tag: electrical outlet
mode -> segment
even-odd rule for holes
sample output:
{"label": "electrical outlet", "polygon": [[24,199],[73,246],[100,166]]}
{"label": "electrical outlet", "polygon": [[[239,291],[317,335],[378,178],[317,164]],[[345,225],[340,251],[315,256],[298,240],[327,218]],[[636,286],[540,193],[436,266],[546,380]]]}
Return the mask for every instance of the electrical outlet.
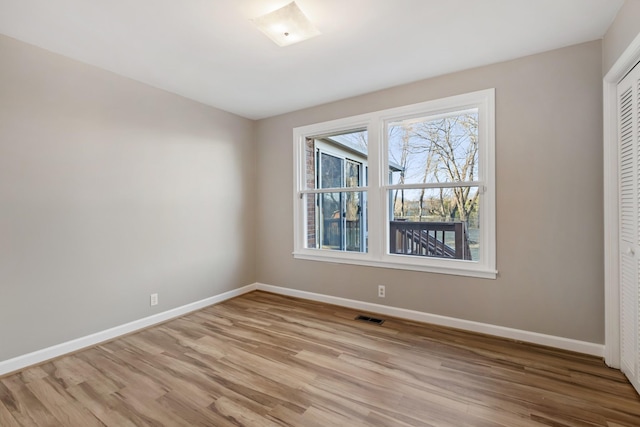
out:
{"label": "electrical outlet", "polygon": [[385,285],[379,285],[378,288],[378,297],[383,298],[385,298],[386,290]]}
{"label": "electrical outlet", "polygon": [[156,293],[150,295],[150,305],[153,306],[157,305],[158,303],[158,294]]}

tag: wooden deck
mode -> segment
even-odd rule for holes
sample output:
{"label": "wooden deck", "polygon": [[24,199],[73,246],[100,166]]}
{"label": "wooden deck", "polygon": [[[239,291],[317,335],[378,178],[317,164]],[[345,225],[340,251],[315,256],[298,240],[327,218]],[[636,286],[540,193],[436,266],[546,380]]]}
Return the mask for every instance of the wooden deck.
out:
{"label": "wooden deck", "polygon": [[607,368],[598,358],[407,321],[389,319],[381,326],[355,321],[355,310],[258,292],[254,292],[152,328],[20,372],[0,379],[0,426],[311,426],[450,426],[459,427],[506,426],[640,426],[640,399],[619,371]]}
{"label": "wooden deck", "polygon": [[[467,260],[472,259],[469,243],[469,238],[465,222],[426,222],[404,221],[390,221],[390,254],[398,254]],[[454,235],[453,246],[446,244],[446,232]]]}

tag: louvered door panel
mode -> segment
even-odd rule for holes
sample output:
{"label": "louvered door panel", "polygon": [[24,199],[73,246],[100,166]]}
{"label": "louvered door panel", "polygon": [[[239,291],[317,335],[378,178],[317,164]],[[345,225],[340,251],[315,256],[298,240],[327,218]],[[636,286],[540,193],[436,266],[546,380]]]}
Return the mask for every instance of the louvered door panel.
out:
{"label": "louvered door panel", "polygon": [[640,83],[640,67],[637,67],[618,84],[618,121],[619,183],[619,231],[620,265],[621,367],[636,389],[640,391],[640,353],[639,349],[640,337],[640,299],[640,259],[638,255],[640,243],[640,151],[638,137],[640,130],[640,125],[638,120]]}
{"label": "louvered door panel", "polygon": [[636,172],[637,162],[635,153],[636,151],[633,141],[633,109],[632,88],[628,87],[623,93],[619,95],[619,173],[620,179],[619,183],[620,189],[620,239],[627,244],[634,244],[637,226],[635,225],[637,216],[636,205],[637,194],[636,189]]}

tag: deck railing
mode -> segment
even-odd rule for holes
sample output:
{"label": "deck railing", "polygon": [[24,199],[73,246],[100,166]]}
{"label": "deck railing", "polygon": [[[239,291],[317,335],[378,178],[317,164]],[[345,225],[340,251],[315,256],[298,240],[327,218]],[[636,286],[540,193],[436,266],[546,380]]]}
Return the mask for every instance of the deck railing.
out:
{"label": "deck railing", "polygon": [[[472,260],[467,229],[465,222],[423,222],[401,221],[390,221],[390,254],[405,254],[409,255]],[[447,244],[447,233],[454,233],[453,247]]]}
{"label": "deck railing", "polygon": [[[336,249],[346,249],[342,246],[346,246],[347,251],[361,251],[361,220],[346,220],[343,222],[341,218],[332,218],[330,219],[325,219],[324,224],[322,240],[322,247]],[[345,233],[345,242],[343,242],[343,233]],[[343,231],[342,227],[346,228]]]}

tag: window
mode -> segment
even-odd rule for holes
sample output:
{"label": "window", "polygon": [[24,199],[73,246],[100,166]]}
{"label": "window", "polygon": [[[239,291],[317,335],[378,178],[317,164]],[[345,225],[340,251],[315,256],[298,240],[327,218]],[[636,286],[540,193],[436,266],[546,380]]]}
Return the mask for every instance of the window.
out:
{"label": "window", "polygon": [[350,133],[314,138],[306,138],[305,143],[307,149],[305,163],[308,188],[322,191],[307,196],[307,248],[338,250],[353,252],[366,252],[366,192],[353,190],[366,185],[367,152],[366,131],[355,131]]}
{"label": "window", "polygon": [[472,93],[294,129],[295,174],[294,233],[294,254],[296,258],[492,278],[496,278],[495,243],[494,89]]}

